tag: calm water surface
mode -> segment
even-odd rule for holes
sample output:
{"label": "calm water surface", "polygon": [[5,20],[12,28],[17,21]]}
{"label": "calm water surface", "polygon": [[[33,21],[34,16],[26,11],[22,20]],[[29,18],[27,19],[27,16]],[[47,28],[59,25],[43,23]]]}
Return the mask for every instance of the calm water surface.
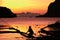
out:
{"label": "calm water surface", "polygon": [[[11,26],[16,28],[20,30],[20,31],[27,32],[29,26],[31,26],[35,34],[36,33],[35,37],[36,35],[37,37],[37,34],[38,30],[48,25],[49,24],[55,23],[56,21],[60,20],[60,18],[37,18],[31,17],[33,18],[25,17],[18,17],[16,18],[0,18],[0,25],[3,25],[1,24],[6,25],[11,25]],[[0,34],[0,40],[26,40],[26,37],[23,36],[17,33],[7,33],[5,34]],[[18,27],[17,28],[17,26],[18,26]]]}

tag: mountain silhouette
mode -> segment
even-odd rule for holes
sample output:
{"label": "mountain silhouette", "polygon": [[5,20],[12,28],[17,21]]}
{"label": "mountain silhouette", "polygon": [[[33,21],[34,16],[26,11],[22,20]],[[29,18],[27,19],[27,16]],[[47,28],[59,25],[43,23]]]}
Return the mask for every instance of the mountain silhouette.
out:
{"label": "mountain silhouette", "polygon": [[16,14],[12,14],[14,13],[8,8],[4,7],[0,7],[0,18],[7,18],[16,17]]}
{"label": "mountain silhouette", "polygon": [[44,14],[46,15],[40,15],[35,17],[60,17],[60,0],[55,0],[54,2],[50,3],[50,6],[49,4],[48,9],[46,13]]}

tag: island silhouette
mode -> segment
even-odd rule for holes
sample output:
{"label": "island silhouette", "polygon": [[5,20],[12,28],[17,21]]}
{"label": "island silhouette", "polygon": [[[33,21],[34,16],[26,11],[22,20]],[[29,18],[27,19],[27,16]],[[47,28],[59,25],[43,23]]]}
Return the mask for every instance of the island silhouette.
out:
{"label": "island silhouette", "polygon": [[0,18],[9,18],[16,17],[16,13],[15,15],[10,9],[6,7],[1,7],[0,5]]}
{"label": "island silhouette", "polygon": [[50,6],[49,4],[47,12],[43,15],[35,16],[38,17],[60,17],[60,0],[55,0],[54,2],[50,3]]}

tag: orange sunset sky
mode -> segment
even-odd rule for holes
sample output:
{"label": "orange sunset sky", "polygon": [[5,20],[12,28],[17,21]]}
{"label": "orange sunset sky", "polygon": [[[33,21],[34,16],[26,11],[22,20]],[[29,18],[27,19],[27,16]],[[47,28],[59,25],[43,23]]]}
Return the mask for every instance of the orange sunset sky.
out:
{"label": "orange sunset sky", "polygon": [[12,11],[12,12],[16,13],[27,12],[39,13],[44,14],[47,10],[48,5],[55,0],[0,0],[0,6],[2,6],[10,8]]}

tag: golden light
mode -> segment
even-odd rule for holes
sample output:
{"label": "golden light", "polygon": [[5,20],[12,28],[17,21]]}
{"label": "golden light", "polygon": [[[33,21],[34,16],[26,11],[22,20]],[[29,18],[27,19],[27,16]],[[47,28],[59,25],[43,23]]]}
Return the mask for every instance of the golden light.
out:
{"label": "golden light", "polygon": [[45,12],[46,9],[47,11],[47,6],[48,6],[50,2],[55,1],[53,0],[2,0],[1,6],[4,6],[10,8],[13,12],[17,13],[16,12],[18,13],[21,12],[25,12],[29,11],[30,12],[34,12],[41,13],[39,12],[43,13]]}
{"label": "golden light", "polygon": [[14,24],[11,25],[11,26],[16,29],[20,30],[22,32],[27,32],[28,28],[28,26],[26,25]]}

